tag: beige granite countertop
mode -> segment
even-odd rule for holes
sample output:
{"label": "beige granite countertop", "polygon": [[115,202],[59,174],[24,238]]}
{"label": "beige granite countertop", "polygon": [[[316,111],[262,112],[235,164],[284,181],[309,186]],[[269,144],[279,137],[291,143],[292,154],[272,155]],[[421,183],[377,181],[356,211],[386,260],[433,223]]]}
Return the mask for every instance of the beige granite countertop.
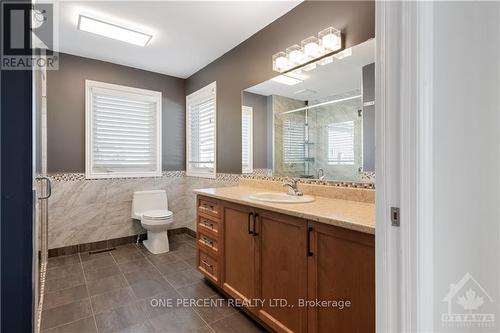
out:
{"label": "beige granite countertop", "polygon": [[231,187],[226,187],[199,189],[192,190],[194,193],[218,199],[272,211],[341,227],[370,234],[375,234],[375,205],[371,203],[360,202],[316,196],[314,202],[297,204],[277,203],[264,202],[250,199],[249,196],[256,193],[269,191],[259,188],[240,186],[235,186]]}

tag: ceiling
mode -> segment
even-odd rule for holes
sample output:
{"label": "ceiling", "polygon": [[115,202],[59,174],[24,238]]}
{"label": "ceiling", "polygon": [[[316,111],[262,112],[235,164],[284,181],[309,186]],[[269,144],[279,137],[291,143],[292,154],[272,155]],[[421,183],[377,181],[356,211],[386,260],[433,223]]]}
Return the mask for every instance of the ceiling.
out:
{"label": "ceiling", "polygon": [[[301,1],[157,1],[150,2],[142,1],[59,1],[59,51],[65,53],[106,61],[178,77],[186,78],[216,59],[298,5]],[[145,48],[77,30],[78,17],[80,13],[88,14],[152,34],[153,38]]]}
{"label": "ceiling", "polygon": [[250,92],[265,96],[274,95],[278,95],[300,100],[317,100],[332,96],[346,93],[357,89],[361,89],[362,66],[375,62],[375,40],[371,39],[352,48],[352,55],[341,59],[335,59],[332,63],[322,66],[317,66],[317,68],[308,72],[304,72],[304,81],[295,85],[287,85],[270,80],[261,83],[245,90]]}

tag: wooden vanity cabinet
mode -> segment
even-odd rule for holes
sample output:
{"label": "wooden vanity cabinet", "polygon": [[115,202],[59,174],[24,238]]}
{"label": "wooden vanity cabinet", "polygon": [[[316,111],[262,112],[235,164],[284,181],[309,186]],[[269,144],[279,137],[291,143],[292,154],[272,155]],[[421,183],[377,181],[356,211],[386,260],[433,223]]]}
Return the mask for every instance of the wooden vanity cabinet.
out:
{"label": "wooden vanity cabinet", "polygon": [[[236,299],[250,301],[254,299],[265,300],[262,305],[246,308],[250,313],[276,332],[306,332],[310,333],[351,332],[375,332],[375,270],[374,235],[367,234],[325,224],[308,221],[303,219],[224,201],[216,201],[210,200],[197,200],[204,203],[209,202],[214,206],[210,210],[216,212],[220,219],[217,222],[217,233],[203,232],[203,228],[211,224],[202,218],[201,234],[217,238],[217,255],[207,249],[205,240],[198,244],[199,258],[204,258],[208,265],[198,267],[203,274],[213,281],[216,273],[216,283],[228,294]],[[299,306],[298,299],[313,301],[317,300],[338,300],[350,301],[352,305],[341,310],[337,307],[311,307]],[[287,305],[285,308],[272,300],[286,299]],[[198,210],[205,219],[207,207],[205,207]]]}
{"label": "wooden vanity cabinet", "polygon": [[[257,286],[256,263],[255,250],[256,252],[256,238],[252,233],[251,228],[253,228],[253,208],[245,206],[224,202],[223,201],[221,209],[223,218],[222,231],[223,255],[221,259],[221,285],[223,290],[236,299],[247,301],[257,297],[256,286]],[[250,311],[255,311],[256,309],[249,308]]]}
{"label": "wooden vanity cabinet", "polygon": [[[272,212],[256,209],[255,213],[256,223],[256,242],[257,294],[259,299],[266,300],[258,310],[258,317],[271,328],[278,332],[307,332],[307,308],[299,307],[298,300],[307,298],[307,221],[302,219]],[[279,304],[273,300],[285,300],[286,304]]]}
{"label": "wooden vanity cabinet", "polygon": [[308,300],[342,300],[351,302],[351,307],[342,309],[330,307],[308,307],[308,333],[337,332],[362,333],[375,332],[375,252],[374,235],[363,233],[321,223],[309,222],[311,252],[308,258]]}

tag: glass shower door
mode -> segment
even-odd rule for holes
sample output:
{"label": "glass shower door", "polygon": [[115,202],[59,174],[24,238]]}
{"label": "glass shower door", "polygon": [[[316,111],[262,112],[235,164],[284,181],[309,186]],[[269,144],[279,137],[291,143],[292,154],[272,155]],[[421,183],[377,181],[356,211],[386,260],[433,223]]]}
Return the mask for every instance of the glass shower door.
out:
{"label": "glass shower door", "polygon": [[33,299],[34,306],[33,311],[35,322],[35,332],[40,332],[41,314],[43,308],[44,290],[48,259],[48,200],[51,195],[51,184],[50,180],[46,175],[46,72],[43,70],[33,70],[33,168],[34,172],[33,177],[33,208],[34,212],[33,225],[34,234],[33,243],[33,270],[34,274],[33,287],[34,292]]}

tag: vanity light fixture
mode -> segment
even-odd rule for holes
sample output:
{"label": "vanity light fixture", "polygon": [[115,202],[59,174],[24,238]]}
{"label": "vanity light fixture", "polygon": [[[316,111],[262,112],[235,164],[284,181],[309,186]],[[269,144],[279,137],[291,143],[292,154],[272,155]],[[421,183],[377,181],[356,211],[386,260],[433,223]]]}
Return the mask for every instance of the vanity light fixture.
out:
{"label": "vanity light fixture", "polygon": [[318,33],[318,37],[311,36],[301,41],[301,45],[296,44],[291,46],[286,49],[286,52],[281,51],[273,55],[273,70],[282,73],[299,66],[303,65],[307,63],[311,63],[309,67],[305,70],[311,70],[316,68],[315,59],[320,59],[319,65],[324,65],[333,61],[333,59],[331,59],[321,62],[322,58],[329,54],[337,51],[342,48],[342,36],[340,30],[336,29],[332,27],[328,27]]}
{"label": "vanity light fixture", "polygon": [[91,17],[80,13],[78,23],[78,29],[84,31],[95,34],[129,43],[140,46],[146,46],[152,38],[152,35],[148,34],[126,27]]}

